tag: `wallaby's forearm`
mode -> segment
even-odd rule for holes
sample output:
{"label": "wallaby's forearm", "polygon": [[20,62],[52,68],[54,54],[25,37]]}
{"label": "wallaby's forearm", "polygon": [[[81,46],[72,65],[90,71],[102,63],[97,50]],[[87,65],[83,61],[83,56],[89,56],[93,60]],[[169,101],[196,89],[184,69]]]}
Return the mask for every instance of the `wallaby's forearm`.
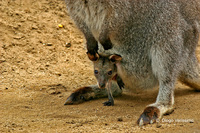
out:
{"label": "wallaby's forearm", "polygon": [[88,27],[85,23],[86,22],[82,21],[79,17],[73,17],[74,20],[77,26],[82,32],[84,35],[86,40],[87,50],[90,54],[94,55],[98,50],[98,43],[91,32]]}
{"label": "wallaby's forearm", "polygon": [[[109,10],[104,7],[108,3],[105,1],[101,1],[101,2],[96,0],[92,1],[84,0],[65,0],[67,5],[68,12],[70,15],[70,16],[74,21],[77,26],[83,33],[87,42],[87,49],[90,54],[94,55],[98,50],[98,41],[102,44],[105,49],[109,49],[112,48],[112,44],[109,37],[109,27],[106,26],[108,26],[106,23],[107,10]],[[101,36],[100,40],[99,37],[99,36]]]}

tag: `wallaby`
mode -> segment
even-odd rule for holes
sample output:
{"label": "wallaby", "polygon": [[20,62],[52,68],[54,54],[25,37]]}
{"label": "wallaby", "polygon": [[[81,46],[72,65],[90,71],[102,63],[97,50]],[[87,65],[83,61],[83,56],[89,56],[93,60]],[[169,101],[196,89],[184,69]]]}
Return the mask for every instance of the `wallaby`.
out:
{"label": "wallaby", "polygon": [[91,61],[93,61],[94,69],[94,74],[98,82],[98,84],[99,88],[104,89],[106,88],[107,89],[108,97],[109,100],[106,102],[104,102],[104,105],[107,106],[113,106],[114,104],[114,99],[112,95],[112,83],[115,81],[120,89],[122,89],[124,86],[124,84],[120,77],[117,74],[117,68],[116,64],[118,64],[121,60],[122,59],[120,55],[112,55],[108,56],[102,55],[96,53],[95,57],[97,58],[94,61],[94,56],[88,53],[88,56]]}
{"label": "wallaby", "polygon": [[[117,68],[116,64],[120,62],[122,58],[121,57],[120,55],[101,55],[96,53],[95,58],[96,58],[94,61],[94,56],[88,53],[88,56],[91,61],[93,61],[94,69],[94,74],[98,82],[98,89],[99,87],[102,91],[103,90],[107,89],[107,93],[105,96],[108,95],[108,98],[109,100],[103,103],[106,106],[113,106],[114,104],[114,99],[112,93],[113,93],[113,89],[114,87],[117,91],[117,95],[118,94],[122,92],[121,89],[124,88],[124,84],[120,77],[117,74]],[[78,103],[82,102],[79,100],[88,100],[89,97],[90,99],[92,95],[87,95],[89,94],[86,90],[86,95],[84,96],[82,96],[81,94],[80,99],[70,99],[73,97],[79,97],[77,96],[70,96],[66,102],[66,104],[73,104],[77,101]],[[78,93],[76,89],[76,92],[72,94],[74,95],[79,95],[79,92]],[[78,91],[85,89],[86,88],[82,88]],[[95,90],[97,86],[91,86],[91,87],[95,87]],[[87,89],[87,91],[90,87],[86,87]],[[96,96],[92,97],[95,98]],[[73,102],[73,103],[70,102],[74,101]],[[102,92],[105,93],[106,93],[106,92]],[[116,85],[113,85],[114,84]],[[118,90],[119,89],[121,90]],[[101,95],[100,96],[101,98]]]}
{"label": "wallaby", "polygon": [[[109,55],[119,55],[123,59],[116,64],[118,77],[124,84],[125,88],[134,89],[144,89],[153,88],[159,86],[159,90],[156,102],[147,106],[137,121],[139,125],[142,125],[156,122],[156,119],[160,119],[165,114],[173,111],[174,99],[174,90],[175,82],[178,80],[185,84],[198,90],[200,90],[200,66],[195,53],[198,43],[200,27],[200,0],[118,0],[66,0],[68,12],[78,27],[83,33],[87,42],[87,53],[89,58],[93,61],[99,61],[98,53],[101,53]],[[98,87],[98,84],[78,89],[70,95],[65,104],[73,104],[82,102],[94,98],[106,97],[107,91]],[[113,82],[111,88],[113,96],[117,96],[122,93],[117,84],[117,82]],[[105,50],[99,50],[98,45],[102,45]]]}

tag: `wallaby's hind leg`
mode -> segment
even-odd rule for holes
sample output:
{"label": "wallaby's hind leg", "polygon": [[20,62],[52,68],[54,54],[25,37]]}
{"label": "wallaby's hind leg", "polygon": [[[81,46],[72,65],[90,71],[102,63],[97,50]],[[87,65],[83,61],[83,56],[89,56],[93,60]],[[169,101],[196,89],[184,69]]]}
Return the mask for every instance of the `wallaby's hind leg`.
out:
{"label": "wallaby's hind leg", "polygon": [[199,38],[199,28],[200,28],[198,23],[194,23],[192,26],[192,29],[189,29],[186,34],[187,37],[186,38],[184,42],[186,44],[184,44],[187,48],[190,52],[191,51],[187,62],[186,63],[179,79],[181,82],[195,89],[200,91],[200,65],[196,56],[195,51],[196,48],[198,44]]}
{"label": "wallaby's hind leg", "polygon": [[[147,124],[151,124],[162,118],[163,115],[167,113],[168,114],[172,112],[173,111],[174,97],[174,90],[175,84],[179,71],[180,65],[178,60],[180,60],[182,56],[178,55],[175,59],[173,54],[167,54],[169,49],[177,50],[172,52],[177,53],[178,50],[177,48],[173,48],[173,42],[171,42],[171,45],[172,46],[168,45],[170,42],[167,44],[157,45],[151,49],[151,60],[152,60],[151,64],[152,70],[154,74],[157,78],[159,82],[159,90],[156,101],[155,103],[148,105],[140,116],[137,122],[140,126]],[[177,43],[182,43],[178,41],[177,41]]]}
{"label": "wallaby's hind leg", "polygon": [[[90,85],[92,86],[83,87],[76,90],[68,97],[64,105],[77,104],[90,100],[95,99],[108,97],[108,93],[106,89],[101,89],[97,86],[99,85]],[[113,82],[111,88],[110,88],[112,92],[112,94],[113,96],[117,96],[121,95],[122,91],[118,86],[116,82],[115,81],[111,81]]]}
{"label": "wallaby's hind leg", "polygon": [[185,84],[193,88],[198,91],[200,91],[200,65],[197,60],[195,56],[193,56],[195,57],[189,60],[185,69],[182,73],[183,73],[180,78],[180,81]]}

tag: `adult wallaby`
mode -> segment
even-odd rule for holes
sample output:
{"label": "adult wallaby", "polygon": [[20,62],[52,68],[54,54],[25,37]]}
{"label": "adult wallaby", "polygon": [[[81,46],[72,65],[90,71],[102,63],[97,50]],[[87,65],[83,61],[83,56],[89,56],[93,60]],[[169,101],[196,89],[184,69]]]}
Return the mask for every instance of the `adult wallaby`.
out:
{"label": "adult wallaby", "polygon": [[[159,91],[156,102],[148,106],[144,111],[138,120],[138,124],[142,125],[155,122],[155,121],[163,116],[163,114],[172,112],[174,101],[174,86],[176,81],[178,80],[185,84],[194,88],[200,91],[200,66],[196,57],[195,52],[198,43],[200,27],[199,28],[200,18],[200,0],[119,0],[66,0],[69,15],[70,15],[78,27],[83,33],[87,41],[88,56],[95,62],[98,58],[98,43],[103,46],[104,50],[103,53],[110,55],[120,55],[122,59],[117,65],[117,74],[123,82],[126,88],[133,89],[142,89],[153,88],[159,85]],[[98,84],[78,89],[68,98],[65,104],[72,104],[82,102],[94,98],[105,97],[108,93],[103,89],[99,89]],[[116,84],[112,84],[111,88],[114,96],[122,94],[119,88]]]}

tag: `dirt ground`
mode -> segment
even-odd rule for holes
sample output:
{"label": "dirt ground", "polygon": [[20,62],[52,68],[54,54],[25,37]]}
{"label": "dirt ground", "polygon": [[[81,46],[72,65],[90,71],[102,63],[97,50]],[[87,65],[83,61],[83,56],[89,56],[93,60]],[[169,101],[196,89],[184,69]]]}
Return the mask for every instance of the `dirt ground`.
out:
{"label": "dirt ground", "polygon": [[[162,120],[161,127],[156,127],[156,124],[140,127],[136,126],[136,121],[146,105],[154,102],[157,94],[157,90],[153,90],[149,93],[139,93],[135,94],[125,90],[122,96],[115,98],[115,106],[111,107],[106,107],[101,104],[108,98],[90,101],[77,105],[64,106],[65,101],[72,91],[80,87],[96,83],[93,74],[92,64],[86,56],[85,41],[82,35],[73,24],[66,12],[65,4],[63,0],[0,0],[0,133],[7,132],[18,132],[27,133],[31,132],[38,133],[44,132],[49,133],[80,132],[188,132],[195,133],[200,132],[200,93],[184,85],[177,84],[175,95],[175,110],[171,115],[165,116]],[[197,52],[200,57],[200,47]],[[64,27],[58,27],[60,23]]]}

